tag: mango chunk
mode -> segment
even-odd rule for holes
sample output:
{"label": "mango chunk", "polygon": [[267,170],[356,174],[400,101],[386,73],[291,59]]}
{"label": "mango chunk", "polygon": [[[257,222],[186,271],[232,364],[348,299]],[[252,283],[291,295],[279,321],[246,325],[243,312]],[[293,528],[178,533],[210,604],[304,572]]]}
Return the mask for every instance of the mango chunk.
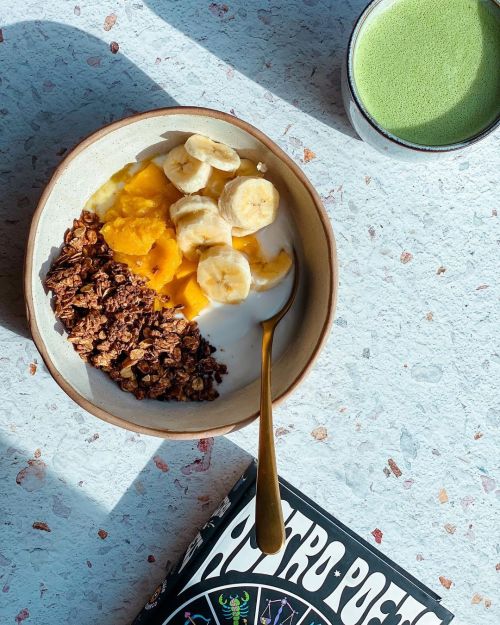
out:
{"label": "mango chunk", "polygon": [[114,206],[108,209],[107,209],[103,216],[101,217],[101,221],[104,223],[111,221],[112,221],[118,217],[122,217],[122,213],[116,208]]}
{"label": "mango chunk", "polygon": [[245,176],[264,177],[263,173],[257,169],[257,165],[249,159],[241,159],[239,168],[236,172],[235,176]]}
{"label": "mango chunk", "polygon": [[171,229],[167,229],[161,237],[154,242],[151,249],[147,255],[137,256],[115,252],[114,259],[118,262],[122,262],[128,265],[132,272],[138,275],[144,276],[148,278],[147,286],[155,290],[159,291],[166,283],[171,282],[182,261],[182,255],[175,239],[175,232]]}
{"label": "mango chunk", "polygon": [[218,199],[222,192],[226,183],[235,176],[235,172],[218,170],[213,168],[206,186],[200,192],[202,195],[210,197],[216,200]]}
{"label": "mango chunk", "polygon": [[255,236],[251,235],[240,237],[232,237],[232,244],[233,248],[246,254],[251,262],[257,261],[261,259],[261,250],[260,245],[258,240]]}
{"label": "mango chunk", "polygon": [[106,202],[107,210],[101,217],[104,222],[111,221],[118,216],[125,217],[150,217],[169,221],[168,209],[171,204],[183,196],[168,180],[162,170],[153,163],[149,164],[127,179],[123,189],[115,192],[111,201]]}
{"label": "mango chunk", "polygon": [[182,304],[184,307],[182,312],[187,319],[191,320],[200,314],[201,311],[209,305],[210,301],[203,292],[196,279],[196,275],[192,274],[178,283],[176,290],[175,288],[174,301],[178,304]]}
{"label": "mango chunk", "polygon": [[146,219],[131,217],[117,217],[113,221],[109,221],[104,224],[101,231],[106,242],[113,251],[133,255],[144,255],[148,253],[154,243],[164,232],[166,228],[166,221],[156,218]]}
{"label": "mango chunk", "polygon": [[148,255],[148,259],[151,269],[151,275],[148,283],[148,287],[158,290],[165,284],[173,280],[176,272],[182,261],[182,255],[174,238],[166,238],[164,234],[154,243],[152,248]]}
{"label": "mango chunk", "polygon": [[[163,307],[173,308],[176,304],[175,299],[175,295],[176,289],[178,285],[178,280],[174,279],[174,280],[164,285],[158,292],[162,299],[157,299]],[[165,296],[169,298],[168,300],[165,300]]]}
{"label": "mango chunk", "polygon": [[145,265],[144,260],[148,255],[135,256],[119,252],[114,252],[113,256],[113,260],[117,262],[126,264],[132,271],[134,273],[138,275],[146,275],[147,271],[147,267]]}
{"label": "mango chunk", "polygon": [[[162,195],[157,195],[149,198],[131,195],[127,192],[123,191],[118,198],[115,204],[111,210],[116,211],[123,217],[150,217],[160,219],[167,219],[169,204]],[[108,216],[106,213],[106,222]]]}
{"label": "mango chunk", "polygon": [[176,232],[174,228],[172,227],[167,227],[164,234],[167,238],[174,239],[176,239]]}
{"label": "mango chunk", "polygon": [[169,182],[163,171],[155,163],[150,163],[143,169],[131,177],[129,181],[125,184],[125,191],[129,194],[147,198],[163,194],[167,196],[171,194],[173,185]]}
{"label": "mango chunk", "polygon": [[197,263],[189,260],[187,258],[183,258],[182,262],[176,272],[175,276],[177,279],[181,279],[190,275],[197,271]]}
{"label": "mango chunk", "polygon": [[131,172],[130,174],[132,168],[138,164],[134,163],[128,163],[120,170],[111,176],[110,180],[114,183],[118,184],[121,183],[125,183],[131,176]]}
{"label": "mango chunk", "polygon": [[156,297],[155,296],[153,307],[154,312],[156,312],[161,311],[164,306],[162,301],[160,298]]}

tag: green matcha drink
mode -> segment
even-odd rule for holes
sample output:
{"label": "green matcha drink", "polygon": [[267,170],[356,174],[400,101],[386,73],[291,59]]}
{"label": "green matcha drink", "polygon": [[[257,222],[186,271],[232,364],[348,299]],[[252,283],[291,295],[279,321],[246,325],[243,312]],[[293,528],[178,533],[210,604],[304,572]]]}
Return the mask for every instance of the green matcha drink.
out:
{"label": "green matcha drink", "polygon": [[362,29],[355,50],[353,62],[354,77],[359,96],[365,108],[379,125],[401,138],[417,144],[435,146],[453,144],[469,138],[486,128],[500,114],[500,10],[493,0],[396,0],[374,16]]}

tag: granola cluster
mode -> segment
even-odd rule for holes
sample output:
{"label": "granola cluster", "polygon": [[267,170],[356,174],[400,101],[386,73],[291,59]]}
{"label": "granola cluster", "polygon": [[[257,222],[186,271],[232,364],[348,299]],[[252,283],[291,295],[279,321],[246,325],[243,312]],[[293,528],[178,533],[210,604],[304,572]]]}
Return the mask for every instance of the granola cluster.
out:
{"label": "granola cluster", "polygon": [[175,309],[167,308],[155,312],[155,291],[145,287],[146,279],[133,274],[125,264],[114,262],[112,252],[99,232],[101,225],[96,214],[83,210],[80,219],[74,220],[73,226],[66,234],[60,255],[54,260],[45,282],[46,287],[52,291],[56,315],[62,322],[68,332],[68,338],[82,359],[107,373],[125,391],[132,392],[137,399],[150,398],[165,400],[191,401],[214,400],[218,395],[213,382],[220,383],[227,370],[225,365],[218,363],[212,354],[216,351],[200,334],[197,324],[177,317]]}

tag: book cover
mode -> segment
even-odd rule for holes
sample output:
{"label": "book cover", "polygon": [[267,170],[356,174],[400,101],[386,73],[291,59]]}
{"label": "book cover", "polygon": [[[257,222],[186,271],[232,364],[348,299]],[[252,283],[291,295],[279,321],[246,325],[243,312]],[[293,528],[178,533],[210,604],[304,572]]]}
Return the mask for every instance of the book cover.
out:
{"label": "book cover", "polygon": [[256,546],[254,521],[256,464],[252,463],[189,546],[184,556],[163,583],[159,585],[132,625],[438,625],[447,625],[454,617],[440,602],[440,597],[290,485],[280,478],[281,491],[287,538],[285,548],[278,554],[266,557]]}

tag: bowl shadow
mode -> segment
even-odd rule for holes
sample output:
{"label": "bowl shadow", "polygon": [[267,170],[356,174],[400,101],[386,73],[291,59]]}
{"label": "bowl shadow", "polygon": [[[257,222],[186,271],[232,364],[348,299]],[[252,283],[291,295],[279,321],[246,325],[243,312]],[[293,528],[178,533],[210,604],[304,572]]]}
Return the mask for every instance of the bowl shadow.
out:
{"label": "bowl shadow", "polygon": [[146,0],[146,4],[166,22],[223,61],[267,90],[325,124],[353,138],[358,138],[346,116],[341,97],[341,67],[352,27],[368,0],[331,1],[309,0],[286,2],[280,6],[236,0],[228,5],[221,3],[166,3],[161,0]]}
{"label": "bowl shadow", "polygon": [[0,324],[10,331],[23,336],[29,336],[23,300],[22,275],[24,251],[31,218],[43,189],[57,166],[68,152],[84,138],[104,125],[139,111],[177,105],[176,101],[125,57],[121,53],[113,54],[104,42],[78,29],[52,22],[26,21],[3,27],[4,40],[0,50],[0,214],[0,234],[10,245],[4,247],[0,256]]}
{"label": "bowl shadow", "polygon": [[[27,450],[16,448],[0,437],[0,494],[4,503],[0,551],[0,578],[5,600],[0,603],[0,621],[14,622],[19,611],[26,609],[35,623],[95,623],[108,621],[118,625],[130,623],[169,569],[176,561],[225,495],[251,461],[251,456],[226,438],[206,439],[201,446],[195,441],[163,441],[150,458],[151,441],[137,434],[123,433],[121,451],[109,465],[102,462],[110,456],[105,439],[111,435],[101,429],[101,438],[94,436],[82,441],[82,428],[86,431],[90,422],[77,411],[68,420],[72,426],[57,446],[57,452],[52,458],[43,451],[41,457],[30,459]],[[116,466],[124,468],[129,454],[140,469],[114,505],[105,505],[113,496],[109,482],[122,484],[123,477],[116,478]],[[36,530],[32,526],[35,520],[47,524],[47,531]],[[105,530],[105,538],[99,538],[99,530]]]}

